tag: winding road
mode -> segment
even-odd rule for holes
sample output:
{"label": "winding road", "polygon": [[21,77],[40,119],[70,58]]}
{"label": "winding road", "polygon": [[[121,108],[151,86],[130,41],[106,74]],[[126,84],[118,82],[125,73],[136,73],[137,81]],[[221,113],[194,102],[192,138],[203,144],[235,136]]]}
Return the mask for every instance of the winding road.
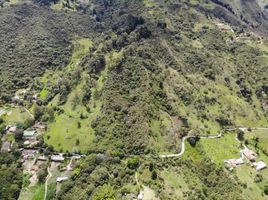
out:
{"label": "winding road", "polygon": [[[200,139],[215,139],[220,138],[222,137],[224,132],[229,131],[242,130],[244,131],[248,129],[249,128],[244,127],[239,127],[241,128],[233,128],[223,129],[220,131],[218,135],[206,135],[200,136]],[[184,154],[185,150],[185,140],[186,140],[190,138],[195,138],[195,136],[184,136],[182,140],[181,150],[180,152],[176,154],[171,154],[161,155],[158,157],[163,158],[167,158],[180,157]],[[268,128],[258,127],[253,127],[255,128],[250,128],[252,130],[267,130],[268,132]],[[245,146],[244,144],[244,148],[248,148]]]}
{"label": "winding road", "polygon": [[45,184],[45,189],[44,200],[46,200],[47,196],[48,184],[48,182],[52,175],[50,171],[49,167],[48,165],[47,171],[48,173]]}

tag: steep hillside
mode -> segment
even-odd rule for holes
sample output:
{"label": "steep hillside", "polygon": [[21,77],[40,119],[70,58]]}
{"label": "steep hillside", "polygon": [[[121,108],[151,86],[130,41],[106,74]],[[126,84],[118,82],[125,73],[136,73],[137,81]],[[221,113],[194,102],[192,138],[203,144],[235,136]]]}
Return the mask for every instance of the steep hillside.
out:
{"label": "steep hillside", "polygon": [[32,79],[43,74],[48,69],[53,69],[64,68],[69,61],[72,49],[71,43],[72,37],[78,36],[83,37],[88,37],[93,35],[97,35],[95,19],[91,16],[87,15],[81,15],[74,13],[55,12],[49,9],[35,5],[20,5],[0,10],[1,32],[0,30],[1,46],[0,45],[1,53],[1,76],[0,74],[1,87],[0,92],[3,100],[10,100],[11,95],[21,88],[26,88],[28,85],[33,83]]}
{"label": "steep hillside", "polygon": [[[267,24],[267,20],[268,14],[263,10],[264,6],[262,1],[254,0],[253,1],[249,0],[244,1],[242,0],[231,0],[233,1],[228,0],[220,1],[216,0],[212,0],[212,3],[213,2],[222,9],[223,9],[220,13],[224,15],[230,15],[231,12],[235,17],[235,19],[241,21],[244,25],[248,26],[256,31],[261,32],[267,33],[267,29],[268,25]],[[223,10],[228,10],[228,12],[227,13]]]}
{"label": "steep hillside", "polygon": [[[70,180],[60,183],[49,182],[48,199],[129,199],[140,192],[144,193],[145,198],[160,199],[266,199],[268,184],[267,170],[257,172],[247,164],[232,171],[224,165],[224,160],[239,157],[244,144],[258,153],[258,160],[268,161],[267,153],[262,136],[259,147],[256,137],[248,137],[255,132],[237,132],[240,143],[236,138],[235,127],[268,127],[268,65],[267,14],[261,7],[260,1],[234,1],[200,0],[196,1],[124,0],[93,0],[89,1],[35,1],[24,4],[18,3],[12,6],[6,4],[0,10],[0,44],[1,56],[0,89],[2,104],[13,110],[12,105],[22,105],[33,113],[35,121],[39,121],[47,125],[39,140],[38,147],[45,155],[58,152],[65,153],[68,158],[73,153],[81,153],[85,155],[76,165],[72,172],[69,168],[71,164],[63,163],[56,167],[48,161],[45,166],[51,166],[53,181],[65,169]],[[17,190],[23,187],[20,198],[27,198],[30,185],[25,185],[18,181]],[[1,128],[10,123],[10,114],[1,118]],[[30,128],[33,121],[27,120],[22,128]],[[44,179],[35,186],[43,187]],[[17,139],[15,143],[23,146],[21,140]],[[227,128],[233,128],[227,132],[220,131]],[[19,89],[26,89],[20,95]],[[185,140],[187,135],[193,137]]]}

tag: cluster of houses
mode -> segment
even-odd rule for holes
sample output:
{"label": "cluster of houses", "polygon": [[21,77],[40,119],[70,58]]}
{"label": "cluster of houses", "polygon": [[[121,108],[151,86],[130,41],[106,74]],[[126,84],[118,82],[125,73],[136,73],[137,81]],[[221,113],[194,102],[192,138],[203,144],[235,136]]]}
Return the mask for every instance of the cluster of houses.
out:
{"label": "cluster of houses", "polygon": [[262,161],[256,161],[257,157],[257,154],[253,151],[247,148],[246,148],[242,150],[241,149],[241,153],[242,157],[237,159],[232,159],[226,160],[224,161],[227,166],[231,169],[235,168],[245,163],[244,160],[245,157],[248,162],[249,162],[252,167],[253,167],[258,171],[260,171],[266,168],[268,166]]}
{"label": "cluster of houses", "polygon": [[[28,130],[24,130],[23,133],[23,137],[24,143],[23,143],[25,148],[34,148],[39,142],[36,137],[39,131],[45,130],[46,126],[43,124],[39,122],[32,127],[32,128]],[[8,135],[15,134],[18,128],[14,125],[8,125],[7,127],[6,125],[5,131],[6,135]],[[12,143],[8,141],[4,141],[1,148],[1,151],[10,151],[12,146]]]}
{"label": "cluster of houses", "polygon": [[[1,153],[2,152],[10,152],[11,150],[12,145],[13,145],[12,141],[4,140],[4,136],[2,139]],[[7,126],[5,130],[6,133],[10,134],[15,133],[16,129],[16,126]]]}

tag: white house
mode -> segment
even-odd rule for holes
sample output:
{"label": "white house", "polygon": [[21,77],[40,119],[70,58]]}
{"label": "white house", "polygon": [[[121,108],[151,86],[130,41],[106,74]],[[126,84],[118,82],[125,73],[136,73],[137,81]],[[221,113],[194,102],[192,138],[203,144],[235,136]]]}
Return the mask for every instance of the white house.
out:
{"label": "white house", "polygon": [[267,167],[267,165],[262,161],[258,161],[260,162],[256,162],[252,164],[255,166],[257,171],[259,171]]}
{"label": "white house", "polygon": [[68,177],[57,177],[57,182],[62,182],[68,180]]}
{"label": "white house", "polygon": [[138,198],[138,200],[143,200],[143,193],[139,193]]}
{"label": "white house", "polygon": [[240,159],[231,159],[223,161],[226,162],[224,163],[231,167],[236,167],[243,164],[244,162],[242,158],[238,158]]}
{"label": "white house", "polygon": [[65,160],[63,156],[61,154],[59,155],[53,155],[51,156],[51,160],[55,162],[63,162]]}

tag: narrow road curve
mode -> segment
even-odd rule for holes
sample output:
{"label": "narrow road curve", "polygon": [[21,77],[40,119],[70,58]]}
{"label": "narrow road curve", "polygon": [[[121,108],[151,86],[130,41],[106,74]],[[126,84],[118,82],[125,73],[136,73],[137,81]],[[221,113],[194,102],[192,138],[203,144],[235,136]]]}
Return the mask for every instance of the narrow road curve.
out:
{"label": "narrow road curve", "polygon": [[72,169],[72,167],[71,167],[74,157],[71,157],[70,161],[66,168],[68,170],[66,171],[71,171]]}
{"label": "narrow road curve", "polygon": [[[241,127],[239,128],[234,128],[222,129],[219,133],[218,135],[206,135],[200,136],[200,139],[215,139],[220,138],[222,137],[224,132],[229,131],[234,131],[239,129],[245,131],[243,130],[247,130],[249,128]],[[181,151],[177,154],[173,154],[161,155],[158,157],[163,158],[167,158],[180,157],[184,154],[185,150],[185,140],[190,139],[188,138],[193,138],[196,136],[185,136],[185,138],[184,136],[182,140]],[[263,127],[259,128],[256,127],[252,128],[249,129],[253,130],[268,130],[268,128],[261,128]],[[246,148],[245,145],[244,148]]]}
{"label": "narrow road curve", "polygon": [[141,186],[138,180],[138,173],[136,171],[135,175],[135,179],[136,183],[139,188],[139,190],[141,190]]}
{"label": "narrow road curve", "polygon": [[31,117],[32,118],[34,119],[34,116],[27,108],[23,107],[23,108]]}
{"label": "narrow road curve", "polygon": [[49,167],[48,165],[47,170],[48,173],[45,184],[45,189],[44,200],[46,200],[47,196],[48,184],[48,182],[52,175],[50,171]]}

